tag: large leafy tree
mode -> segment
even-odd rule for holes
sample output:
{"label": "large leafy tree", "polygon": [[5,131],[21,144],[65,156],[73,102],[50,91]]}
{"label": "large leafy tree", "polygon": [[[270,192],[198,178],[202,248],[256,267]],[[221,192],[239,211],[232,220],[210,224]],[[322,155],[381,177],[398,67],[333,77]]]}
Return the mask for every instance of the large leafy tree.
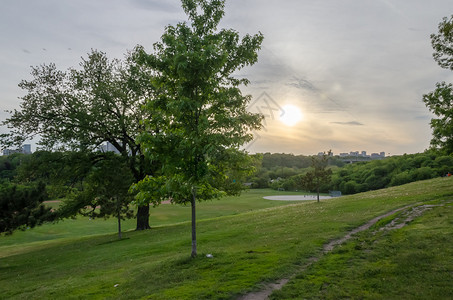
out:
{"label": "large leafy tree", "polygon": [[[124,159],[125,164],[133,175],[135,183],[144,178],[146,170],[145,158],[136,140],[138,135],[143,128],[140,121],[145,117],[150,119],[149,111],[145,113],[140,109],[145,99],[151,97],[152,92],[149,80],[151,73],[135,63],[133,59],[134,53],[129,53],[124,61],[108,59],[106,54],[93,49],[86,59],[82,59],[79,69],[72,68],[67,71],[58,70],[54,64],[43,65],[32,68],[33,80],[24,80],[18,85],[27,92],[20,105],[20,110],[11,111],[11,116],[1,124],[10,127],[10,133],[2,135],[2,142],[6,147],[14,144],[19,145],[26,139],[30,139],[36,136],[40,137],[39,144],[45,149],[96,152],[101,144],[108,142],[113,145]],[[149,228],[149,206],[145,205],[138,208],[137,217],[137,230]]]}
{"label": "large leafy tree", "polygon": [[[441,82],[436,84],[436,90],[423,96],[423,101],[430,111],[438,118],[431,119],[431,127],[433,131],[433,137],[430,144],[435,148],[439,148],[449,154],[453,153],[453,86],[451,83]],[[443,18],[438,27],[438,34],[431,34],[431,41],[434,51],[433,56],[436,62],[443,68],[453,71],[453,15],[449,18]]]}
{"label": "large leafy tree", "polygon": [[[165,194],[178,203],[190,203],[192,208],[192,257],[197,255],[195,216],[197,201],[219,197],[227,193],[236,193],[241,189],[240,174],[249,170],[249,159],[246,153],[240,150],[240,146],[252,139],[251,130],[260,130],[262,115],[250,113],[245,108],[252,98],[242,94],[239,85],[248,83],[247,79],[238,79],[233,76],[234,72],[257,61],[257,54],[263,39],[262,35],[246,35],[241,39],[236,31],[229,29],[216,30],[224,12],[224,0],[182,0],[182,6],[190,22],[179,23],[175,26],[167,26],[160,42],[154,44],[154,53],[150,54],[143,53],[139,58],[142,63],[156,72],[153,78],[153,83],[156,89],[156,98],[146,104],[148,111],[160,111],[160,117],[146,120],[147,129],[151,130],[141,136],[141,143],[150,159],[160,161],[163,165],[163,173],[165,177]],[[149,189],[159,189],[159,179],[148,178],[143,185],[148,187],[146,193],[150,194]]]}

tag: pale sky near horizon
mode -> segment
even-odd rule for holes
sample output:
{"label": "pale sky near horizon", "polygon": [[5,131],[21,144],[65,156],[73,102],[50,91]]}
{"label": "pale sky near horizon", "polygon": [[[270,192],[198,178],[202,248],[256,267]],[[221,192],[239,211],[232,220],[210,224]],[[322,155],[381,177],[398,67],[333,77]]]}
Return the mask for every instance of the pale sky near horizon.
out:
{"label": "pale sky near horizon", "polygon": [[[257,133],[254,142],[246,148],[251,152],[279,152],[309,155],[332,149],[335,154],[352,151],[385,152],[390,155],[421,152],[428,148],[431,137],[430,120],[432,116],[422,102],[422,95],[433,90],[436,83],[442,81],[453,82],[453,73],[440,68],[432,58],[430,34],[437,32],[437,27],[442,18],[453,14],[453,2],[449,0],[315,0],[227,0],[224,18],[221,23],[221,28],[233,28],[241,34],[262,32],[265,38],[259,56],[259,62],[238,72],[237,76],[246,76],[252,83],[242,91],[253,96],[250,111],[259,111],[267,115],[263,130]],[[177,0],[95,0],[38,0],[3,0],[0,12],[0,121],[9,116],[4,111],[18,108],[23,93],[17,85],[23,79],[30,79],[30,66],[53,62],[61,69],[76,67],[92,48],[104,51],[112,58],[122,58],[125,52],[139,43],[152,52],[152,44],[158,41],[166,25],[187,20]],[[300,110],[301,119],[292,127],[280,121],[278,116],[284,112],[287,116]]]}

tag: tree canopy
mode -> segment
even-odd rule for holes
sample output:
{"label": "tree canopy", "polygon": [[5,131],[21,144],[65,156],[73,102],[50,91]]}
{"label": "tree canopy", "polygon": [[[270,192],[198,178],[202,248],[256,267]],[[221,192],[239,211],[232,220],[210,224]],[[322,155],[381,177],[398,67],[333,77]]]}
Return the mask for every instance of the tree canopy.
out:
{"label": "tree canopy", "polygon": [[[124,159],[124,164],[129,168],[137,182],[145,177],[145,172],[152,173],[150,168],[146,169],[145,159],[137,141],[138,134],[143,130],[142,119],[151,117],[140,108],[152,94],[149,71],[136,64],[133,59],[134,53],[129,53],[124,60],[109,60],[105,52],[92,50],[86,59],[82,58],[79,69],[71,68],[66,71],[58,70],[55,64],[45,64],[32,68],[32,80],[23,80],[19,85],[27,93],[22,98],[20,109],[11,112],[11,116],[1,123],[11,129],[10,133],[2,135],[1,143],[5,146],[20,145],[24,140],[39,136],[39,146],[49,150],[66,150],[86,152],[98,151],[100,145],[107,142],[114,146]],[[149,229],[149,206],[140,206],[137,212],[137,229]]]}

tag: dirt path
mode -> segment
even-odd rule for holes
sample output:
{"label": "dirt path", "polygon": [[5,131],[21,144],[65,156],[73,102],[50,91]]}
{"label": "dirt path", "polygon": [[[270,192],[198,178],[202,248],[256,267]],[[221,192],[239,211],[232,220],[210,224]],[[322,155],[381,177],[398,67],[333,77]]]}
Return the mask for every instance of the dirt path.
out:
{"label": "dirt path", "polygon": [[[419,205],[422,203],[415,203],[417,204],[408,205],[391,211],[377,217],[358,227],[347,233],[344,237],[331,241],[323,246],[322,255],[326,254],[332,251],[334,247],[343,243],[352,238],[353,235],[368,229],[382,219],[402,211],[406,211],[399,217],[397,217],[385,226],[378,230],[387,230],[398,229],[403,227],[427,210],[439,205]],[[313,257],[308,259],[307,263],[300,268],[293,274],[287,278],[283,278],[277,282],[265,285],[262,290],[244,295],[238,298],[238,300],[260,300],[267,299],[272,292],[280,289],[293,277],[301,273],[314,263],[318,261],[319,257]]]}

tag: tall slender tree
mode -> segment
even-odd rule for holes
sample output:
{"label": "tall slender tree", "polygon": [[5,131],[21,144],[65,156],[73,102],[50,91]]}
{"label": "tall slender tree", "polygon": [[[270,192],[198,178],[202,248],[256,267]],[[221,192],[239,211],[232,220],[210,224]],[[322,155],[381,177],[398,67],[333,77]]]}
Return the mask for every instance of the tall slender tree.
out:
{"label": "tall slender tree", "polygon": [[[227,193],[238,192],[242,186],[238,174],[249,170],[248,155],[239,147],[252,139],[251,130],[260,130],[262,116],[248,112],[246,108],[251,99],[250,95],[243,95],[239,86],[249,84],[246,78],[238,79],[233,76],[234,72],[257,61],[257,53],[260,48],[263,38],[262,34],[246,35],[241,39],[238,33],[231,29],[216,30],[224,14],[224,0],[182,0],[182,6],[190,22],[179,23],[175,26],[167,26],[160,42],[154,44],[154,53],[148,54],[143,51],[139,58],[142,63],[155,71],[153,82],[156,89],[156,97],[145,105],[148,111],[160,111],[159,118],[146,119],[145,123],[152,131],[142,134],[140,140],[145,152],[151,160],[159,160],[163,165],[163,173],[166,177],[165,194],[178,203],[190,203],[192,210],[192,257],[197,256],[196,231],[196,202],[221,196]],[[158,185],[150,184],[151,188]]]}

